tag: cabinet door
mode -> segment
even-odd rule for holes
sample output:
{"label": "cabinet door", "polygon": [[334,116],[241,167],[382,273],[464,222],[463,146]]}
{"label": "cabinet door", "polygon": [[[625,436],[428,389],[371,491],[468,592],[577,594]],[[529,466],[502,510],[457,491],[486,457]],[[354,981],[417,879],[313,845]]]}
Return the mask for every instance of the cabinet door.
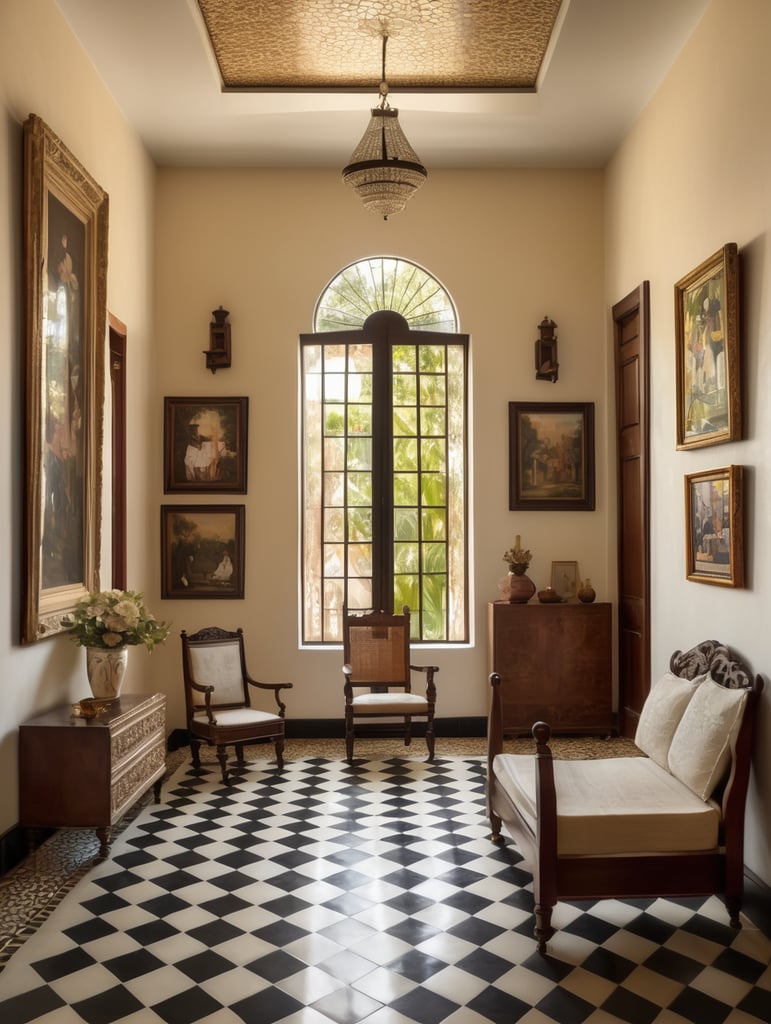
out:
{"label": "cabinet door", "polygon": [[502,703],[504,732],[527,735],[536,721],[546,721],[556,732],[607,732],[612,726],[611,663],[611,617],[609,604],[519,605],[491,604],[491,668],[502,676]]}

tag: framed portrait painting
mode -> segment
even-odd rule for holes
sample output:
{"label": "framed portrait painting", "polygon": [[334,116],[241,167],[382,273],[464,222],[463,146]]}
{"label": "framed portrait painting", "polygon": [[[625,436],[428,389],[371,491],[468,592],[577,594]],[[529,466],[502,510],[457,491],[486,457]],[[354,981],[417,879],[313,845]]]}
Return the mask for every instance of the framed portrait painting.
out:
{"label": "framed portrait painting", "polygon": [[737,244],[729,243],[675,284],[676,365],[677,369],[677,448],[682,450],[742,439],[742,419],[740,377],[740,357],[739,264]]}
{"label": "framed portrait painting", "polygon": [[692,581],[738,588],[744,586],[743,513],[743,466],[733,466],[691,474],[685,477],[686,535],[686,578]]}
{"label": "framed portrait painting", "polygon": [[163,505],[161,511],[161,598],[244,598],[244,541],[245,505],[195,505],[177,506]]}
{"label": "framed portrait painting", "polygon": [[579,584],[578,579],[578,563],[574,561],[551,561],[551,588],[564,600],[571,600],[576,598]]}
{"label": "framed portrait painting", "polygon": [[247,493],[247,459],[248,397],[208,398],[165,397],[164,402],[164,487],[166,493],[184,492]]}
{"label": "framed portrait painting", "polygon": [[593,510],[595,506],[594,427],[594,403],[513,403],[509,405],[509,506],[511,510]]}
{"label": "framed portrait painting", "polygon": [[108,196],[39,116],[31,115],[24,124],[24,176],[25,396],[24,479],[25,504],[22,581],[21,638],[25,644],[63,631],[62,618],[90,591],[99,589],[100,532],[106,320],[106,288],[108,229]]}

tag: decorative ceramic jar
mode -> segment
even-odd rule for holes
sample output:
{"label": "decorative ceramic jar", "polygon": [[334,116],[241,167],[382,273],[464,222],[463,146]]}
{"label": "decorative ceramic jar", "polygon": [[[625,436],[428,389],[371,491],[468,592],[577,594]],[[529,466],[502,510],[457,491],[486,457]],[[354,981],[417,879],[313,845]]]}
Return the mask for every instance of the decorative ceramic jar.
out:
{"label": "decorative ceramic jar", "polygon": [[562,599],[558,592],[554,590],[551,586],[547,586],[544,590],[538,592],[538,599],[540,603],[560,603]]}
{"label": "decorative ceramic jar", "polygon": [[535,593],[536,587],[532,580],[525,574],[528,567],[528,563],[512,563],[510,567],[508,579],[509,586],[508,603],[526,603]]}
{"label": "decorative ceramic jar", "polygon": [[596,593],[591,584],[591,580],[587,577],[581,584],[577,594],[580,601],[584,603],[592,603],[595,599]]}
{"label": "decorative ceramic jar", "polygon": [[124,646],[114,649],[108,649],[97,647],[86,647],[86,668],[90,687],[95,698],[114,699],[119,696],[124,680],[127,665],[128,647]]}

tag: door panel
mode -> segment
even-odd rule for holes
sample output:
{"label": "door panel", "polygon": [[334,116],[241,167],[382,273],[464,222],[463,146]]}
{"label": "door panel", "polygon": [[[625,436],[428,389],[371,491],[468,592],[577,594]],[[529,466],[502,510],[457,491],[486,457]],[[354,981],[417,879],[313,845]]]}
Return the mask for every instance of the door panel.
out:
{"label": "door panel", "polygon": [[624,736],[634,737],[641,709],[650,686],[649,498],[648,435],[648,282],[644,283],[613,307],[615,368],[618,502],[618,611],[619,671],[619,730]]}

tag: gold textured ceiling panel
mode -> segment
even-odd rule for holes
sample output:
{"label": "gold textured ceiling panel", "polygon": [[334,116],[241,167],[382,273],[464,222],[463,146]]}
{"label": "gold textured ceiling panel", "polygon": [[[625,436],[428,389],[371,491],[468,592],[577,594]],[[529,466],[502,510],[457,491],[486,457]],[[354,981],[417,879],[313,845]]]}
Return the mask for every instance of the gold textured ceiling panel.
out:
{"label": "gold textured ceiling panel", "polygon": [[383,30],[388,34],[386,70],[389,84],[395,88],[468,90],[481,89],[533,90],[562,4],[559,0],[301,0],[197,0],[225,90],[338,89],[376,89],[380,80]]}

